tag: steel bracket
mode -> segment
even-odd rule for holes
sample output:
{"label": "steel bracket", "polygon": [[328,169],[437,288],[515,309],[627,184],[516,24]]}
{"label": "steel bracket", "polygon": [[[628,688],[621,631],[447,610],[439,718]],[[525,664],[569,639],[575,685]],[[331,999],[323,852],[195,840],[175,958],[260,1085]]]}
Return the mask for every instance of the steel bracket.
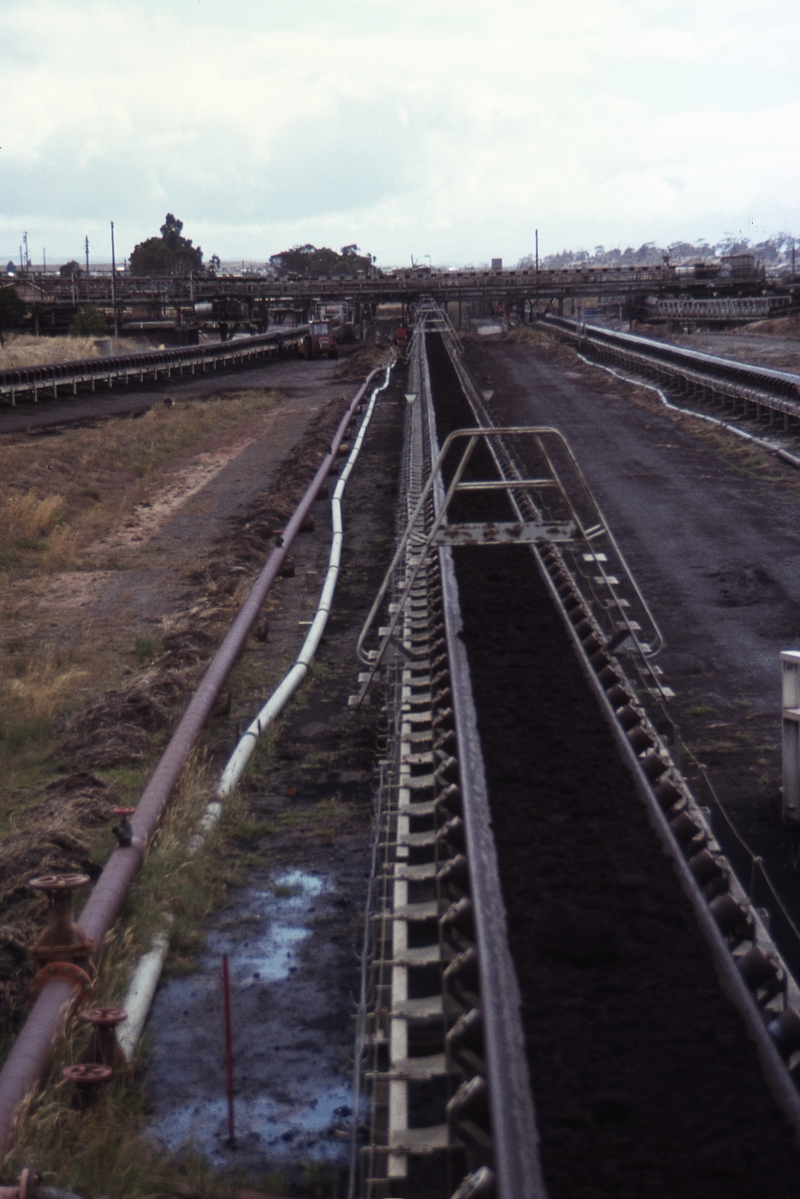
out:
{"label": "steel bracket", "polygon": [[561,523],[517,522],[492,522],[450,524],[441,526],[435,534],[432,544],[439,545],[479,545],[530,543],[546,540],[553,542],[567,543],[575,540],[576,527],[573,521]]}

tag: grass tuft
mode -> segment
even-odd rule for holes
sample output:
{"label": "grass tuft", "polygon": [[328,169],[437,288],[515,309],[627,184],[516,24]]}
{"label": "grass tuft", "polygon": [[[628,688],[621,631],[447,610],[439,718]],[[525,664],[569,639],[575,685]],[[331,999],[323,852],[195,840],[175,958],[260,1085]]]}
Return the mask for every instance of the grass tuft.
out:
{"label": "grass tuft", "polygon": [[265,821],[253,820],[246,820],[237,822],[230,830],[230,835],[236,839],[249,841],[261,839],[265,837],[273,835],[275,831],[274,825]]}
{"label": "grass tuft", "polygon": [[142,665],[147,661],[160,653],[162,648],[160,640],[148,635],[136,635],[135,642],[134,651],[138,664]]}

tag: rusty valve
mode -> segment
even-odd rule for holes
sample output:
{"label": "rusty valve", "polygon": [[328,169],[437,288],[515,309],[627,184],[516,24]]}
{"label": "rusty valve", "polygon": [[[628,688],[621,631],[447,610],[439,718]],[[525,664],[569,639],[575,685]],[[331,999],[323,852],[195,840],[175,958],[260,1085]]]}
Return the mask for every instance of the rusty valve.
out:
{"label": "rusty valve", "polygon": [[92,1036],[83,1059],[85,1063],[91,1063],[114,1067],[121,1067],[127,1064],[126,1058],[116,1039],[116,1028],[128,1018],[125,1009],[108,1006],[93,1006],[79,1011],[79,1019],[92,1027]]}
{"label": "rusty valve", "polygon": [[82,1105],[90,1104],[99,1097],[100,1088],[111,1079],[113,1072],[110,1066],[94,1063],[80,1063],[63,1068],[61,1073],[63,1081],[74,1083],[76,1090],[76,1099]]}
{"label": "rusty valve", "polygon": [[47,925],[29,950],[29,955],[41,963],[70,962],[84,968],[95,948],[94,942],[86,937],[82,929],[73,921],[72,898],[74,892],[83,888],[90,882],[89,875],[75,873],[69,874],[39,876],[29,881],[30,888],[46,895],[49,905]]}

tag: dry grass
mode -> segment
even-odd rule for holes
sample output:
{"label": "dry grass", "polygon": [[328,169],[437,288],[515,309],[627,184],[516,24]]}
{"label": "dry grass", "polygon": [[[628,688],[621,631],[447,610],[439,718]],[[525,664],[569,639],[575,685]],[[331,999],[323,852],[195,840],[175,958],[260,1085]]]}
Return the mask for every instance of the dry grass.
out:
{"label": "dry grass", "polygon": [[110,342],[110,352],[115,354],[136,352],[148,348],[136,340],[121,338],[102,339],[91,337],[37,337],[27,334],[5,335],[5,346],[0,347],[0,370],[4,370],[56,363],[101,356],[96,341],[101,340]]}
{"label": "dry grass", "polygon": [[183,404],[170,408],[157,404],[139,418],[105,422],[99,427],[67,430],[55,440],[9,435],[0,439],[0,570],[39,575],[83,567],[81,552],[119,523],[145,498],[146,489],[169,462],[187,463],[189,450],[198,453],[219,448],[219,438],[279,401],[276,393],[260,391],[239,392],[224,400]]}
{"label": "dry grass", "polygon": [[63,649],[43,643],[28,651],[15,650],[0,657],[0,769],[3,779],[0,807],[0,833],[8,827],[9,812],[21,809],[37,785],[52,776],[55,761],[50,759],[59,721],[85,701],[87,690],[102,668],[102,659],[98,649],[84,640]]}
{"label": "dry grass", "polygon": [[74,561],[74,532],[63,527],[63,496],[56,494],[39,495],[34,489],[20,493],[7,495],[0,506],[0,569],[11,566],[25,554],[45,570],[68,568]]}
{"label": "dry grass", "polygon": [[33,659],[13,658],[0,675],[4,689],[8,694],[7,705],[13,709],[18,719],[25,721],[35,721],[52,718],[64,705],[65,699],[74,695],[75,691],[89,675],[89,662],[80,663],[79,654],[63,654],[51,648]]}

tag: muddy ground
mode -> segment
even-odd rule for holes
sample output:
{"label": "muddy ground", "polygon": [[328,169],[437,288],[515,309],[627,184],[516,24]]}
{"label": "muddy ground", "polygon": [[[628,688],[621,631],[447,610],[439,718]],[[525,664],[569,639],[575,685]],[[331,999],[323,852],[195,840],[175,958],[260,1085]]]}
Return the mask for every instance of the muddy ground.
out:
{"label": "muddy ground", "polygon": [[490,406],[499,422],[551,424],[563,431],[665,635],[666,646],[659,657],[666,683],[677,693],[660,721],[701,803],[712,807],[714,828],[746,888],[754,881],[754,901],[771,909],[772,931],[796,973],[800,968],[800,943],[758,869],[753,873],[753,855],[760,857],[782,904],[800,926],[800,853],[797,833],[781,824],[780,686],[779,651],[800,645],[800,478],[795,470],[689,418],[665,411],[653,393],[631,387],[598,368],[586,365],[561,343],[540,338],[470,346],[467,359],[481,385],[495,390]]}
{"label": "muddy ground", "polygon": [[[357,963],[371,821],[376,708],[352,710],[347,701],[356,688],[355,642],[391,554],[403,396],[399,379],[380,401],[344,500],[345,540],[342,569],[332,615],[312,675],[275,730],[270,747],[258,751],[242,784],[250,816],[237,841],[251,864],[246,884],[232,892],[225,910],[216,917],[197,970],[188,978],[168,979],[156,1002],[151,1019],[148,1093],[153,1103],[152,1135],[168,1148],[201,1151],[215,1166],[244,1169],[253,1177],[276,1170],[290,1186],[300,1186],[310,1164],[334,1177],[345,1169],[348,1152],[354,1001],[358,988]],[[220,958],[230,953],[236,1070],[237,1144],[228,1145],[222,1046]],[[328,504],[315,505],[316,531],[304,537],[295,554],[296,580],[325,569],[329,545]],[[319,590],[318,581],[287,614],[310,618]],[[289,629],[274,633],[270,615],[269,643],[289,644]],[[306,629],[294,627],[296,648]]]}

